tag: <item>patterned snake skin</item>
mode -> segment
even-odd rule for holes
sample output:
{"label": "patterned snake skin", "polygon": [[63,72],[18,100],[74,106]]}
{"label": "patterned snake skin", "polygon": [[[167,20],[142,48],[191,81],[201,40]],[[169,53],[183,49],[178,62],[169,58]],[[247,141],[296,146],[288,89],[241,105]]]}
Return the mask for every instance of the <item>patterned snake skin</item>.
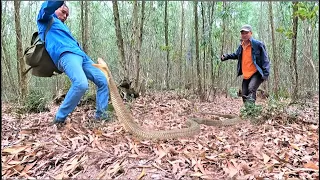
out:
{"label": "patterned snake skin", "polygon": [[98,64],[92,64],[101,70],[105,75],[107,79],[110,93],[110,97],[118,119],[122,124],[124,128],[135,136],[140,139],[162,140],[169,139],[182,138],[191,137],[200,133],[200,124],[204,124],[210,126],[225,126],[237,124],[242,120],[237,116],[233,115],[229,115],[213,114],[214,115],[224,117],[229,120],[221,121],[206,119],[193,118],[186,121],[187,128],[176,129],[170,130],[161,130],[157,131],[153,130],[147,130],[136,123],[133,118],[131,113],[125,106],[119,93],[110,71],[106,63],[100,58],[98,58]]}

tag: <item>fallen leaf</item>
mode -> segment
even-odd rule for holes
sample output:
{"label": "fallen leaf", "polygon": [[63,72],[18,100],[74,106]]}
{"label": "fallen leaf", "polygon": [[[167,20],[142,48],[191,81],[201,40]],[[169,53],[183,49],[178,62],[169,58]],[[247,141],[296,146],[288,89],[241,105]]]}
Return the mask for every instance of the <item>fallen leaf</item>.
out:
{"label": "fallen leaf", "polygon": [[19,133],[19,134],[24,135],[28,135],[33,133],[33,131],[31,130],[21,130]]}
{"label": "fallen leaf", "polygon": [[246,163],[242,162],[240,165],[240,166],[246,176],[246,174],[251,174],[251,172],[250,168]]}
{"label": "fallen leaf", "polygon": [[155,161],[159,164],[161,164],[161,160],[165,155],[166,157],[167,153],[164,149],[159,146],[158,147],[156,152],[158,156]]}
{"label": "fallen leaf", "polygon": [[23,151],[27,148],[29,147],[27,146],[16,146],[14,147],[9,147],[2,150],[2,153],[19,154],[18,153]]}
{"label": "fallen leaf", "polygon": [[146,175],[145,169],[144,167],[141,173],[137,178],[137,180],[139,180],[144,176]]}
{"label": "fallen leaf", "polygon": [[113,166],[110,166],[107,171],[108,173],[109,174],[114,175],[115,174],[122,168],[119,162],[117,163]]}
{"label": "fallen leaf", "polygon": [[303,165],[305,167],[303,168],[308,168],[316,170],[319,170],[319,165],[318,167],[315,163],[311,162],[309,162]]}
{"label": "fallen leaf", "polygon": [[65,172],[71,171],[68,173],[72,173],[73,170],[77,167],[78,163],[78,161],[79,157],[74,157],[76,158],[72,159],[72,161],[65,164],[65,168],[64,166],[63,170]]}
{"label": "fallen leaf", "polygon": [[296,144],[290,143],[289,143],[291,146],[292,147],[295,149],[299,151],[300,149]]}
{"label": "fallen leaf", "polygon": [[264,153],[262,153],[264,161],[264,164],[266,164],[271,158],[267,155]]}
{"label": "fallen leaf", "polygon": [[204,175],[204,174],[201,173],[201,172],[197,172],[189,175],[195,177],[200,177]]}
{"label": "fallen leaf", "polygon": [[234,178],[234,177],[238,172],[237,168],[232,165],[228,160],[227,162],[227,168],[223,168],[225,172],[229,175],[230,178]]}
{"label": "fallen leaf", "polygon": [[311,130],[317,130],[319,127],[317,125],[313,125],[313,124],[309,126]]}
{"label": "fallen leaf", "polygon": [[206,159],[216,161],[217,160],[217,156],[215,155],[211,156],[205,156]]}
{"label": "fallen leaf", "polygon": [[65,178],[68,178],[68,176],[63,172],[54,177],[54,179],[59,180],[61,180]]}
{"label": "fallen leaf", "polygon": [[223,142],[226,141],[222,138],[218,136],[215,137],[220,141]]}

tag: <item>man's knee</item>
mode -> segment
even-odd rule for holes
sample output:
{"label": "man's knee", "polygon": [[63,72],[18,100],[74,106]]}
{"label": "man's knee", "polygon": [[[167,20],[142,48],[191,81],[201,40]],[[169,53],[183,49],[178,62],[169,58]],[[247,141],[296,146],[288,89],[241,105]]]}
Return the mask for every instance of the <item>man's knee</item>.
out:
{"label": "man's knee", "polygon": [[87,91],[89,88],[88,82],[83,81],[81,82],[75,82],[74,85],[75,88],[80,91],[83,92]]}
{"label": "man's knee", "polygon": [[101,76],[99,76],[95,78],[95,83],[99,88],[103,88],[108,87],[108,85],[106,77],[103,75]]}
{"label": "man's knee", "polygon": [[248,89],[249,93],[256,93],[256,92],[258,88],[259,87],[253,86],[249,86]]}

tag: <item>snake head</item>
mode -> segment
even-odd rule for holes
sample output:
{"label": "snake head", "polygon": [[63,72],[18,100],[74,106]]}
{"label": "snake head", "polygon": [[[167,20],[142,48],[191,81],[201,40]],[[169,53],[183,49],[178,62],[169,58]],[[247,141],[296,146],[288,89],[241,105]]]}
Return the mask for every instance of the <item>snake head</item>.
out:
{"label": "snake head", "polygon": [[102,58],[98,58],[98,64],[92,64],[93,66],[98,68],[99,69],[104,73],[108,80],[109,77],[110,79],[111,77],[110,71],[106,63]]}

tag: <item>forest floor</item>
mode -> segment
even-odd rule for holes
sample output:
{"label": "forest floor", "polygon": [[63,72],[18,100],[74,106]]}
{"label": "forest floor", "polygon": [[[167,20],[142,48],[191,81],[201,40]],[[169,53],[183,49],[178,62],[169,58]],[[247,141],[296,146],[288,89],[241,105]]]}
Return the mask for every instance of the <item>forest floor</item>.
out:
{"label": "forest floor", "polygon": [[[243,124],[226,127],[216,127],[201,125],[201,132],[193,137],[173,140],[149,141],[140,141],[125,131],[121,124],[114,118],[108,122],[96,122],[92,121],[95,111],[94,106],[88,105],[77,107],[67,120],[67,125],[59,129],[51,123],[59,105],[50,105],[50,112],[34,113],[18,113],[17,108],[11,104],[2,104],[2,122],[1,141],[2,177],[48,179],[63,179],[67,178],[82,179],[223,179],[319,179],[319,97],[315,97],[302,104],[287,106],[287,100],[282,101],[275,105],[270,105],[267,100],[258,99],[257,103],[272,115],[262,123],[256,124],[249,120]],[[136,99],[132,102],[127,104],[131,111],[136,122],[147,129],[175,129],[183,127],[186,120],[190,117],[203,117],[202,112],[211,112],[240,115],[242,100],[238,98],[228,98],[220,97],[210,102],[200,102],[197,98],[183,97],[171,92],[152,93]],[[286,105],[280,107],[281,103]]]}

